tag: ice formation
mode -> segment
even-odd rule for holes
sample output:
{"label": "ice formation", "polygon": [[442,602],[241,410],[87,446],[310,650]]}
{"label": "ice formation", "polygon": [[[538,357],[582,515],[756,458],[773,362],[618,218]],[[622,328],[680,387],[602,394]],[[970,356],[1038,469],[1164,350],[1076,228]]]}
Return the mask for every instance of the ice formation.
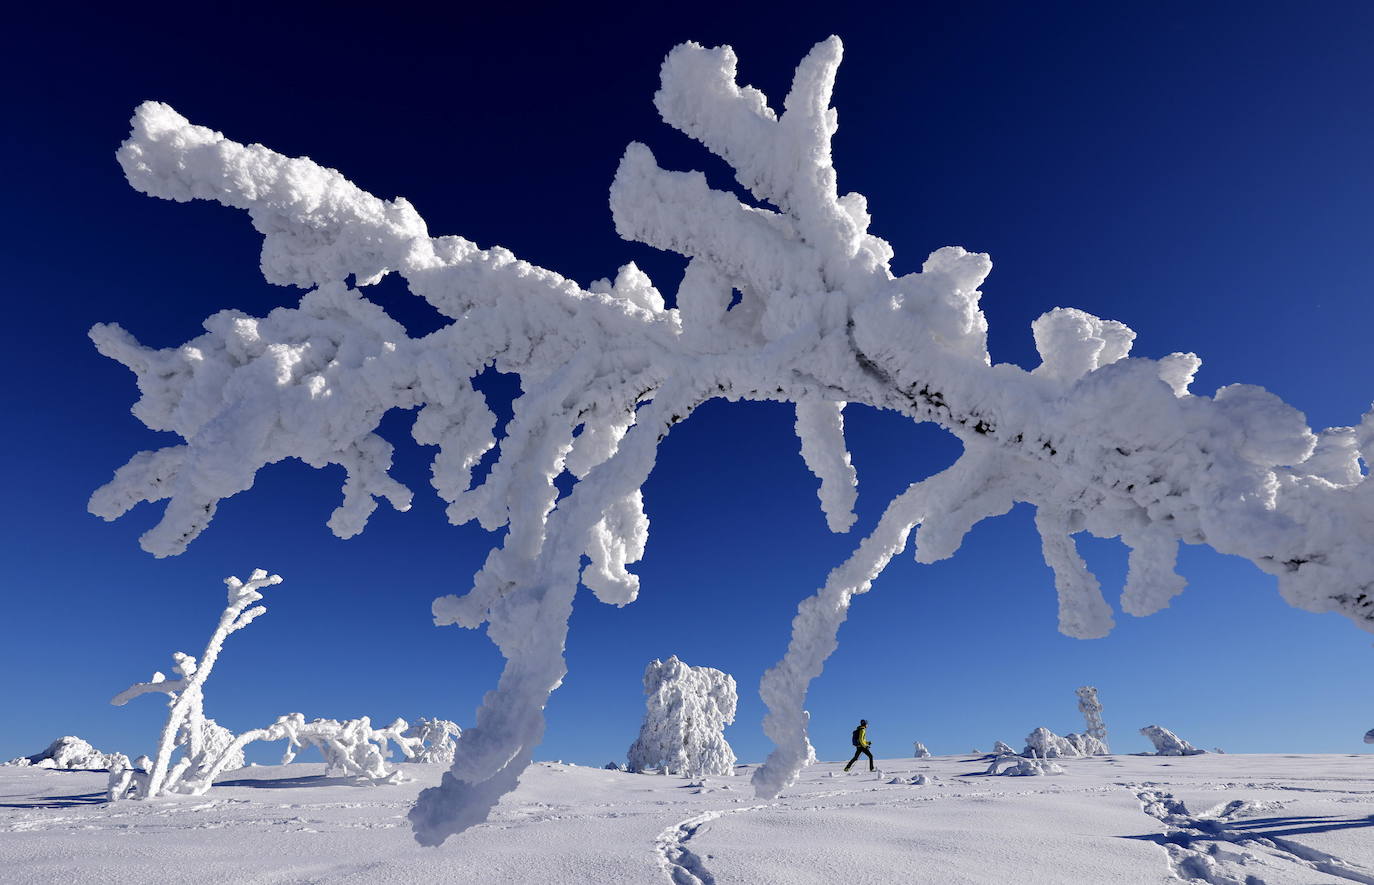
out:
{"label": "ice formation", "polygon": [[1049,759],[1062,757],[1071,758],[1099,755],[1107,755],[1109,751],[1101,741],[1091,736],[1071,733],[1061,737],[1043,727],[1034,730],[1026,739],[1027,745],[1021,755],[1028,757],[1037,757]]}
{"label": "ice formation", "polygon": [[654,660],[646,668],[643,679],[646,696],[646,715],[638,737],[628,751],[628,771],[639,772],[655,769],[663,773],[697,777],[708,775],[732,775],[736,757],[723,735],[724,727],[734,720],[737,703],[736,683],[733,677],[717,669],[687,665],[674,656],[665,661]]}
{"label": "ice formation", "polygon": [[[219,772],[243,766],[242,746],[229,731],[203,715],[204,685],[213,668],[227,636],[245,627],[266,611],[266,607],[253,605],[262,598],[261,589],[281,582],[281,577],[256,568],[246,584],[235,577],[226,578],[227,604],[199,660],[181,652],[174,653],[174,671],[180,678],[168,679],[159,671],[147,682],[134,684],[111,699],[111,704],[122,706],[135,697],[148,693],[166,693],[170,698],[168,718],[162,730],[154,760],[138,798],[151,799],[169,792],[204,793]],[[172,757],[179,748],[183,753],[173,766]]]}
{"label": "ice formation", "polygon": [[88,742],[76,736],[63,736],[53,741],[44,751],[28,756],[19,757],[3,764],[13,766],[33,766],[44,768],[66,770],[108,770],[117,765],[128,765],[127,757],[119,753],[106,754],[97,750]]}
{"label": "ice formation", "polygon": [[[641,492],[664,436],[710,398],[791,402],[805,462],[818,478],[821,509],[832,530],[852,526],[856,475],[844,445],[843,408],[854,402],[945,427],[965,445],[957,463],[895,496],[875,528],[799,609],[786,655],[762,680],[766,731],[776,747],[753,780],[759,796],[776,797],[809,759],[803,706],[855,595],[864,593],[919,526],[915,556],[926,563],[952,556],[972,525],[1024,501],[1034,506],[1045,559],[1054,571],[1063,633],[1101,637],[1114,623],[1111,609],[1075,547],[1075,533],[1120,538],[1130,549],[1121,609],[1136,616],[1161,610],[1184,585],[1173,569],[1179,542],[1210,545],[1275,575],[1288,603],[1312,611],[1337,611],[1374,631],[1374,489],[1360,464],[1374,448],[1374,409],[1355,425],[1312,432],[1300,412],[1260,388],[1237,383],[1207,397],[1187,389],[1201,361],[1193,354],[1130,358],[1134,333],[1123,324],[1056,307],[1032,324],[1041,364],[1032,371],[990,362],[979,287],[992,267],[988,256],[949,246],[934,251],[916,274],[892,274],[892,246],[871,232],[865,197],[838,191],[830,144],[839,122],[829,103],[842,45],[832,36],[803,58],[779,114],[758,89],[737,85],[734,51],[687,43],[668,53],[655,103],[663,119],[726,160],[753,201],[711,188],[702,174],[664,171],[643,143],[628,146],[611,187],[611,212],[620,235],[688,257],[672,309],[652,280],[632,264],[586,289],[558,274],[457,236],[433,237],[410,202],[372,197],[329,168],[232,141],[154,101],[140,106],[119,159],[132,186],[160,199],[205,199],[246,210],[264,240],[260,267],[269,281],[308,289],[297,304],[259,318],[228,310],[206,320],[206,333],[178,348],[148,349],[115,324],[91,329],[98,349],[136,372],[142,397],[133,411],[152,429],[177,433],[184,443],[137,454],[90,501],[91,512],[112,520],[141,502],[167,501],[162,519],[140,542],[158,557],[178,553],[211,523],[218,501],[251,487],[261,467],[293,456],[313,466],[342,465],[348,475],[329,526],[343,538],[361,532],[378,498],[406,510],[412,494],[388,475],[392,446],[374,432],[389,409],[416,409],[414,440],[437,447],[432,478],[453,522],[509,529],[464,594],[435,600],[436,622],[487,628],[508,664],[462,738],[444,783],[422,794],[410,817],[420,842],[432,845],[479,822],[516,783],[544,732],[543,707],[563,677],[567,621],[579,579],[604,602],[624,606],[640,589],[628,567],[644,553],[648,527]],[[394,272],[452,323],[415,339],[358,289]],[[487,367],[520,375],[522,391],[491,470],[474,485],[473,467],[494,444],[495,416],[470,379]],[[562,501],[553,480],[566,471],[578,482]]]}
{"label": "ice formation", "polygon": [[1009,745],[1002,741],[999,740],[995,742],[992,752],[998,755],[1016,755],[1016,751]]}
{"label": "ice formation", "polygon": [[1203,754],[1208,751],[1195,747],[1169,730],[1156,725],[1150,725],[1140,729],[1140,733],[1150,739],[1154,746],[1156,755],[1165,756],[1185,756]]}
{"label": "ice formation", "polygon": [[932,755],[922,742],[916,741],[914,744],[914,754],[915,758],[928,758]]}
{"label": "ice formation", "polygon": [[1101,716],[1102,708],[1096,688],[1092,686],[1082,686],[1075,691],[1078,697],[1078,709],[1084,715],[1086,727],[1086,734],[1100,742],[1105,752],[1109,752],[1107,742],[1107,730]]}
{"label": "ice formation", "polygon": [[412,723],[402,736],[407,740],[399,745],[408,760],[414,762],[451,765],[455,754],[457,739],[461,736],[462,730],[457,724],[449,720],[421,718]]}

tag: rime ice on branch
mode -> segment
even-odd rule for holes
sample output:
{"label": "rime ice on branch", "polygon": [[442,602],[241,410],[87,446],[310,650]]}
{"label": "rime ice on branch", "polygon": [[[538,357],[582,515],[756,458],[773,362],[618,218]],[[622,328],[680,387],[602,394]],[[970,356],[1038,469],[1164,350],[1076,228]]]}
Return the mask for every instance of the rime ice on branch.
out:
{"label": "rime ice on branch", "polygon": [[[217,661],[225,639],[266,612],[266,607],[253,604],[262,598],[261,589],[281,582],[281,577],[256,568],[246,584],[235,577],[226,578],[227,604],[199,661],[181,652],[174,652],[174,670],[180,678],[169,680],[159,671],[147,682],[134,684],[111,699],[111,703],[120,706],[145,693],[165,693],[170,697],[169,714],[159,739],[156,756],[140,784],[138,798],[149,799],[171,792],[204,793],[219,772],[244,766],[242,744],[235,739],[231,732],[203,714],[204,685]],[[172,766],[172,756],[179,747],[183,755]],[[112,781],[120,779],[123,771],[112,771]],[[118,798],[112,785],[111,798]]]}
{"label": "rime ice on branch", "polygon": [[646,715],[638,737],[627,753],[628,769],[635,773],[657,768],[662,773],[698,777],[708,775],[732,775],[736,757],[723,735],[724,728],[734,720],[737,703],[736,683],[733,677],[719,670],[687,665],[672,655],[667,661],[653,660],[646,668],[643,679],[646,698]]}
{"label": "rime ice on branch", "polygon": [[[1173,569],[1179,543],[1207,544],[1276,575],[1285,600],[1310,611],[1337,611],[1374,631],[1374,489],[1361,465],[1374,451],[1374,410],[1354,426],[1311,432],[1300,412],[1258,387],[1232,384],[1207,397],[1187,389],[1201,360],[1191,354],[1132,358],[1132,330],[1074,309],[1053,309],[1032,324],[1041,364],[1031,372],[989,360],[979,287],[991,268],[989,257],[952,246],[933,251],[918,273],[894,276],[891,245],[872,233],[866,198],[838,192],[830,145],[839,121],[829,103],[842,45],[831,37],[805,56],[779,113],[757,89],[737,85],[735,53],[686,43],[667,55],[655,103],[663,119],[729,162],[752,201],[710,187],[702,174],[664,171],[644,144],[627,148],[611,189],[611,210],[620,235],[688,257],[672,310],[655,284],[631,263],[590,288],[459,236],[433,237],[407,200],[382,201],[314,162],[235,143],[155,102],[140,106],[119,158],[133,187],[168,200],[210,199],[246,211],[264,238],[261,266],[269,281],[308,289],[298,304],[258,318],[227,310],[206,320],[206,333],[176,349],[146,349],[116,325],[91,330],[98,349],[135,371],[142,395],[134,413],[152,429],[177,432],[185,443],[136,455],[91,499],[92,512],[113,519],[140,502],[168,501],[162,520],[141,541],[156,556],[178,553],[210,523],[219,500],[250,488],[259,468],[286,458],[346,468],[343,501],[328,522],[340,537],[360,532],[379,497],[404,510],[411,494],[388,475],[392,447],[374,432],[389,409],[417,409],[413,438],[436,449],[432,478],[453,522],[510,529],[464,594],[435,601],[436,622],[487,628],[508,663],[440,786],[424,793],[410,816],[420,841],[431,845],[480,821],[517,780],[544,732],[543,706],[566,672],[561,651],[578,578],[604,602],[626,605],[640,589],[628,567],[644,553],[648,525],[640,492],[665,434],[709,398],[792,402],[804,461],[816,475],[826,523],[837,531],[852,526],[855,476],[843,442],[843,408],[857,402],[942,426],[965,444],[957,463],[894,497],[879,523],[797,613],[787,654],[761,684],[774,751],[754,779],[759,795],[776,796],[808,760],[804,695],[831,652],[850,604],[912,540],[921,563],[952,556],[973,524],[1029,502],[1056,582],[1062,631],[1077,638],[1105,635],[1113,612],[1075,547],[1075,533],[1121,538],[1130,551],[1121,608],[1134,616],[1161,610],[1184,585]],[[358,289],[393,271],[452,323],[415,339]],[[470,380],[487,366],[521,375],[521,393],[492,470],[474,486],[472,468],[493,445],[494,414]],[[566,471],[578,481],[559,504],[554,478]]]}

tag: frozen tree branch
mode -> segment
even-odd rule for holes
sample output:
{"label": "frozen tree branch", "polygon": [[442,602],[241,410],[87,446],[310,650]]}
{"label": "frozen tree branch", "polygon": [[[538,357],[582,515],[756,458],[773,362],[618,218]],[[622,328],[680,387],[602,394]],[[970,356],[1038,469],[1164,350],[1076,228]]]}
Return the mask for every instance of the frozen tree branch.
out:
{"label": "frozen tree branch", "polygon": [[[246,583],[232,576],[224,580],[228,590],[227,605],[199,661],[181,652],[174,653],[175,670],[182,678],[170,681],[157,671],[149,682],[134,684],[112,698],[111,703],[120,707],[136,696],[152,692],[165,692],[171,698],[168,717],[159,739],[156,756],[140,783],[139,798],[150,799],[171,792],[198,792],[191,784],[203,783],[202,792],[209,787],[215,774],[226,768],[243,766],[242,745],[229,731],[205,716],[203,711],[204,685],[216,662],[226,638],[249,624],[266,611],[266,607],[253,605],[262,598],[261,589],[281,582],[281,577],[256,568]],[[180,746],[183,754],[174,767],[171,758]],[[112,773],[111,797],[115,795],[114,780],[125,772]]]}
{"label": "frozen tree branch", "polygon": [[[628,146],[611,189],[611,214],[621,236],[680,253],[689,261],[672,310],[649,278],[631,264],[587,289],[496,246],[486,250],[459,236],[433,237],[408,201],[378,199],[316,163],[233,142],[155,102],[140,107],[119,158],[133,187],[168,200],[210,199],[246,211],[264,238],[261,269],[270,281],[308,288],[298,304],[256,319],[230,310],[208,318],[205,333],[177,349],[146,349],[116,325],[91,330],[98,349],[135,371],[142,397],[133,411],[150,428],[177,432],[183,444],[136,455],[90,501],[93,513],[113,519],[140,502],[168,501],[161,521],[141,542],[155,556],[177,554],[210,523],[219,500],[250,488],[260,467],[287,458],[346,467],[343,503],[328,522],[340,536],[361,532],[378,497],[405,510],[411,494],[388,476],[392,449],[374,433],[387,410],[417,409],[413,438],[436,447],[432,478],[453,522],[510,528],[464,595],[435,600],[436,622],[487,627],[508,665],[460,742],[444,783],[422,795],[411,816],[419,840],[431,845],[478,822],[515,783],[544,731],[543,706],[565,673],[561,651],[578,579],[609,604],[628,604],[640,589],[628,567],[642,555],[648,527],[640,492],[664,436],[708,398],[794,403],[805,462],[820,479],[821,506],[832,530],[852,526],[855,479],[843,442],[842,404],[862,403],[946,428],[966,446],[956,465],[897,496],[873,531],[798,613],[786,657],[765,676],[766,730],[778,746],[755,780],[761,795],[776,795],[806,762],[804,695],[831,652],[852,597],[868,588],[919,525],[915,555],[924,563],[952,555],[971,526],[1020,502],[1031,503],[1060,598],[1060,628],[1072,636],[1100,636],[1112,627],[1113,612],[1073,546],[1075,533],[1121,538],[1131,551],[1122,609],[1138,616],[1162,609],[1184,584],[1173,569],[1178,543],[1206,544],[1276,575],[1285,600],[1309,611],[1335,611],[1374,631],[1374,484],[1366,480],[1374,444],[1374,409],[1353,425],[1314,433],[1297,410],[1256,386],[1230,385],[1210,397],[1188,391],[1200,361],[1194,354],[1132,358],[1133,331],[1074,309],[1052,309],[1032,325],[1042,364],[1032,371],[990,362],[979,288],[992,267],[989,257],[952,246],[934,250],[917,274],[893,275],[891,245],[870,232],[866,198],[838,192],[830,145],[839,121],[829,103],[842,45],[831,37],[805,56],[779,114],[760,91],[737,84],[733,50],[684,44],[667,55],[655,104],[665,120],[725,159],[757,203],[712,189],[700,173],[663,170],[645,145]],[[395,271],[451,324],[414,339],[357,289]],[[494,415],[470,380],[487,366],[521,375],[522,391],[492,471],[474,487],[471,469],[494,444]],[[556,510],[554,479],[566,470],[578,481]]]}

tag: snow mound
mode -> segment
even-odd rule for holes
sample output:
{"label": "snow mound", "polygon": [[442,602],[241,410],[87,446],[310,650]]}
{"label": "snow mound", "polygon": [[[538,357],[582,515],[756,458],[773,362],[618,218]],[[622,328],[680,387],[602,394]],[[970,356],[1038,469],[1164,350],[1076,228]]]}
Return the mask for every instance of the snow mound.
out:
{"label": "snow mound", "polygon": [[16,758],[4,764],[12,766],[34,766],[42,768],[62,770],[109,770],[120,759],[124,765],[128,763],[127,757],[120,753],[106,754],[96,750],[90,743],[76,736],[63,736],[53,741],[45,750],[29,756]]}
{"label": "snow mound", "polygon": [[1108,749],[1101,741],[1091,736],[1072,733],[1061,737],[1043,727],[1034,730],[1027,738],[1027,745],[1021,755],[1028,757],[1039,757],[1044,759],[1063,758],[1074,758],[1099,755],[1108,755]]}
{"label": "snow mound", "polygon": [[1015,750],[1003,741],[999,740],[995,742],[992,753],[999,755],[1017,755]]}
{"label": "snow mound", "polygon": [[1185,740],[1181,739],[1171,731],[1157,725],[1149,725],[1140,729],[1140,733],[1150,739],[1155,748],[1155,755],[1164,756],[1187,756],[1204,754],[1208,751],[1195,747]]}
{"label": "snow mound", "polygon": [[999,756],[991,763],[985,773],[989,775],[1014,776],[1040,776],[1062,774],[1065,770],[1055,762],[1041,758],[1026,758],[1013,756]]}

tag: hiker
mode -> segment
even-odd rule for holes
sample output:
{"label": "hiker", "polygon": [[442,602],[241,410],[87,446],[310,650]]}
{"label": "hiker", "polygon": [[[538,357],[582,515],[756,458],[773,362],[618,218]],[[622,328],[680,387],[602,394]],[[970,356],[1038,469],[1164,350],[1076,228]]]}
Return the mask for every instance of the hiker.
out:
{"label": "hiker", "polygon": [[855,761],[859,759],[860,753],[868,757],[870,771],[875,771],[874,758],[869,748],[871,744],[866,735],[867,720],[861,719],[859,724],[852,734],[852,742],[856,750],[848,764],[844,767],[844,771],[848,772]]}

